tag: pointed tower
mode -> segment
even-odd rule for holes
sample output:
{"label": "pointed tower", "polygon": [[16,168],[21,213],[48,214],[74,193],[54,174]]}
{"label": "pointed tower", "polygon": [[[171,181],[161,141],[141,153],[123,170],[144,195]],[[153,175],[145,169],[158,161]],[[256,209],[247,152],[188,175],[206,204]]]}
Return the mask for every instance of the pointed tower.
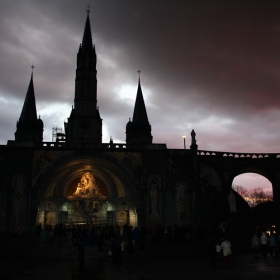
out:
{"label": "pointed tower", "polygon": [[32,70],[31,78],[27,92],[25,100],[19,120],[17,123],[17,129],[15,133],[15,142],[27,142],[29,141],[38,143],[42,143],[43,137],[43,124],[42,120],[37,118],[37,114],[36,107],[35,97],[33,81],[33,72]]}
{"label": "pointed tower", "polygon": [[140,81],[140,77],[139,79],[137,93],[134,110],[132,122],[130,119],[128,123],[127,122],[126,131],[126,141],[127,145],[145,145],[152,144],[152,141],[153,137],[151,134],[151,126],[149,123],[145,105],[143,96]]}
{"label": "pointed tower", "polygon": [[92,43],[92,38],[89,14],[89,10],[87,10],[87,15],[83,38],[82,43],[79,47],[77,58],[77,64],[75,86],[75,98],[71,113],[67,123],[65,123],[66,142],[71,143],[75,143],[98,144],[102,142],[102,122],[97,105],[97,75],[96,64],[97,62],[95,48]]}

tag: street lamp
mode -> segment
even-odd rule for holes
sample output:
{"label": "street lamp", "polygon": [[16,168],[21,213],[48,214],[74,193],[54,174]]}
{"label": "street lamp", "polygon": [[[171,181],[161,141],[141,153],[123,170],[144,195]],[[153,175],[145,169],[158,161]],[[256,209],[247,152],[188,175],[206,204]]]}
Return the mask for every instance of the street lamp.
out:
{"label": "street lamp", "polygon": [[183,135],[182,137],[184,140],[183,139],[184,143],[184,149],[186,149],[186,145],[185,140],[187,136]]}

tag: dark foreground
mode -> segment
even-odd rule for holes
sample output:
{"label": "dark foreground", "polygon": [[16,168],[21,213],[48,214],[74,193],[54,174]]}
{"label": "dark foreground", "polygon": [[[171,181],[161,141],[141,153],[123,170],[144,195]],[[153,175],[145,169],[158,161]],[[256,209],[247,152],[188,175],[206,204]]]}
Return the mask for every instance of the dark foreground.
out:
{"label": "dark foreground", "polygon": [[77,246],[72,246],[70,240],[56,239],[53,246],[45,245],[41,246],[37,237],[31,236],[25,237],[1,238],[0,267],[0,280],[7,280],[19,279],[30,280],[41,280],[45,279],[60,280],[85,279],[89,280],[93,279],[97,280],[108,279],[120,280],[133,279],[149,279],[153,280],[162,279],[211,279],[215,280],[224,279],[252,279],[256,280],[261,279],[280,279],[280,258],[276,258],[272,257],[268,254],[266,258],[262,256],[255,257],[250,253],[237,253],[232,255],[230,266],[212,266],[209,255],[204,250],[203,246],[198,249],[197,245],[185,243],[169,244],[163,243],[157,244],[147,243],[146,248],[146,254],[143,260],[139,260],[137,250],[133,259],[131,260],[125,251],[123,254],[123,261],[122,266],[115,265],[112,260],[107,255],[108,249],[108,245],[104,245],[104,251],[98,251],[97,246],[86,246],[85,257],[83,262],[79,262],[79,255]]}

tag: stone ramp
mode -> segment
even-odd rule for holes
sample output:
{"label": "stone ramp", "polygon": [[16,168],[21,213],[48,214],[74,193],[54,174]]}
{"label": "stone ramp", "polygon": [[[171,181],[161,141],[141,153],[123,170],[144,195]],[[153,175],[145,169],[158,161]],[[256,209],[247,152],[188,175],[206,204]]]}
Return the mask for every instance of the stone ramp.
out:
{"label": "stone ramp", "polygon": [[72,276],[72,263],[68,261],[57,261],[46,260],[48,261],[41,260],[35,261],[37,260],[27,260],[25,261],[13,261],[1,262],[0,271],[0,279],[3,280],[51,280],[49,279],[56,280],[70,280]]}
{"label": "stone ramp", "polygon": [[[106,256],[106,255],[105,251],[99,251],[97,246],[91,246],[87,245],[86,247],[85,245],[85,260],[100,260],[105,258]],[[72,246],[71,249],[71,256],[72,260],[77,260],[79,259],[79,255],[78,246]]]}
{"label": "stone ramp", "polygon": [[104,251],[99,251],[97,246],[85,246],[85,257],[82,263],[79,262],[79,254],[77,246],[72,246],[72,242],[63,238],[56,238],[52,247],[50,244],[41,244],[37,236],[34,235],[30,236],[12,236],[0,237],[0,280],[73,280],[84,279],[105,280],[103,279],[126,280],[135,279],[124,269],[113,264],[107,255],[109,245],[104,244]]}

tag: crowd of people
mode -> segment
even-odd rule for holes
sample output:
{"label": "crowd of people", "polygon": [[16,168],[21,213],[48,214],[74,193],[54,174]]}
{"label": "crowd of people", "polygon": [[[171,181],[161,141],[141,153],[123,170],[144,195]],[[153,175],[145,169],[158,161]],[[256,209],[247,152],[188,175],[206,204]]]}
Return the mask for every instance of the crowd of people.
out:
{"label": "crowd of people", "polygon": [[[81,225],[67,226],[59,224],[54,226],[46,225],[43,229],[41,225],[36,226],[37,236],[40,236],[40,240],[42,244],[46,244],[53,245],[55,237],[60,236],[73,245],[78,247],[81,259],[83,257],[84,245],[97,245],[99,251],[103,251],[105,243],[109,249],[108,255],[116,264],[121,265],[123,252],[126,251],[130,261],[133,261],[137,250],[137,255],[140,260],[145,257],[145,250],[146,242],[153,243],[174,243],[187,242],[194,243],[199,242],[209,246],[209,250],[211,257],[211,263],[214,265],[229,265],[231,254],[231,242],[228,240],[226,227],[223,223],[211,240],[206,233],[202,225],[198,225],[195,229],[192,225],[172,225],[164,226],[160,224],[153,228],[142,226],[141,228],[137,227],[133,227],[127,224],[123,226],[99,225],[90,226],[85,224]],[[252,248],[256,257],[261,253],[264,257],[269,252],[271,256],[278,257],[278,247],[279,241],[274,234],[268,235],[264,232],[259,236],[255,233],[252,239]]]}
{"label": "crowd of people", "polygon": [[192,225],[169,225],[165,227],[159,223],[155,228],[142,226],[141,228],[129,226],[127,223],[122,228],[121,226],[103,225],[98,225],[90,226],[85,224],[81,225],[66,226],[61,223],[54,226],[50,225],[43,226],[39,223],[36,227],[36,233],[40,238],[42,243],[48,243],[50,239],[59,236],[64,236],[66,240],[68,237],[72,239],[72,244],[75,245],[79,244],[81,240],[87,245],[98,245],[100,250],[102,250],[102,244],[106,243],[109,244],[112,239],[118,240],[122,236],[126,238],[126,240],[133,239],[137,245],[141,237],[145,241],[154,243],[161,242],[172,242],[176,243],[189,241],[193,241],[195,235],[204,238],[204,230],[202,226],[199,226],[197,230],[195,231]]}
{"label": "crowd of people", "polygon": [[267,255],[267,253],[270,253],[271,257],[278,257],[278,251],[280,244],[280,235],[277,240],[275,233],[271,232],[269,236],[266,232],[262,232],[261,236],[259,236],[256,234],[255,233],[252,239],[252,246],[253,252],[255,256],[259,256],[259,254],[263,255],[265,258]]}
{"label": "crowd of people", "polygon": [[103,251],[105,246],[108,251],[108,257],[112,259],[114,263],[121,266],[123,258],[124,251],[126,252],[130,261],[134,261],[136,253],[139,260],[143,260],[145,257],[145,253],[146,243],[169,243],[192,242],[194,241],[194,236],[199,236],[199,238],[204,238],[204,230],[202,226],[199,226],[195,231],[192,225],[186,225],[182,226],[176,225],[169,225],[165,227],[159,223],[155,228],[142,226],[141,228],[137,227],[133,227],[127,224],[123,226],[101,225],[75,225],[71,226],[60,223],[54,226],[50,225],[43,226],[39,223],[36,227],[36,231],[37,235],[40,239],[41,245],[46,245],[53,246],[54,240],[58,237],[66,242],[78,247],[79,255],[79,259],[82,263],[84,257],[86,245],[97,245],[99,251]]}

